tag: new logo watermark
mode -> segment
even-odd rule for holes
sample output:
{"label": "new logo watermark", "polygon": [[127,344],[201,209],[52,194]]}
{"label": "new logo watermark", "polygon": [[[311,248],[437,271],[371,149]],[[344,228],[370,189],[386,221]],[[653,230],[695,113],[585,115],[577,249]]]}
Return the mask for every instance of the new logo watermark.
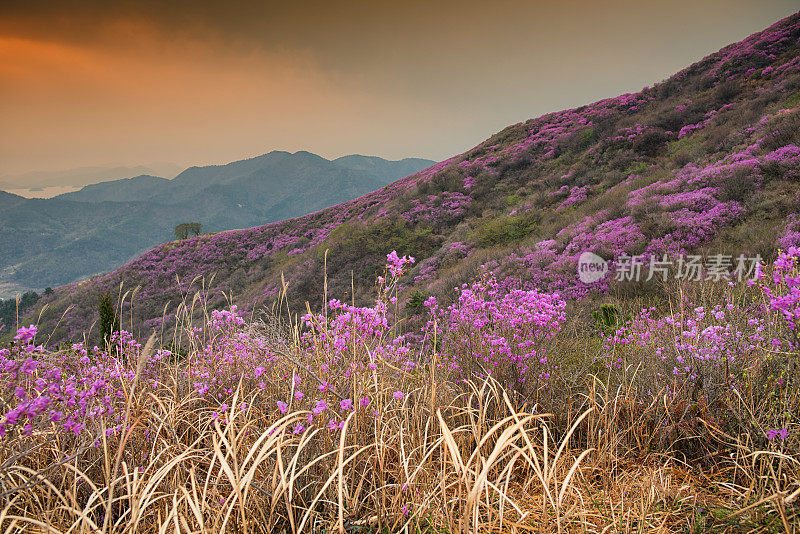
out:
{"label": "new logo watermark", "polygon": [[678,255],[674,257],[667,256],[643,255],[631,256],[624,254],[617,257],[611,262],[592,252],[586,251],[579,256],[577,269],[580,281],[589,284],[602,280],[613,270],[615,281],[649,281],[654,279],[664,281],[669,279],[695,281],[709,280],[714,282],[727,281],[755,280],[759,276],[762,259],[759,255],[749,256],[742,254],[737,256],[722,254],[715,254],[704,257],[699,255]]}
{"label": "new logo watermark", "polygon": [[581,282],[588,284],[599,281],[605,277],[609,270],[609,266],[608,262],[596,254],[586,251],[581,254],[578,261],[578,275]]}

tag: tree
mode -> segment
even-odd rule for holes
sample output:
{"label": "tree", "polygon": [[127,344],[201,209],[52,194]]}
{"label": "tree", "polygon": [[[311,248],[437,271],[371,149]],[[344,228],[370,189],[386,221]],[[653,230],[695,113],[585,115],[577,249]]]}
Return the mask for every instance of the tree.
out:
{"label": "tree", "polygon": [[102,339],[105,343],[109,343],[113,332],[120,331],[120,324],[113,301],[108,291],[98,294],[98,303],[100,326],[100,331]]}
{"label": "tree", "polygon": [[26,310],[35,304],[39,300],[39,295],[33,291],[29,291],[18,297],[4,300],[0,299],[0,323],[4,324],[5,328],[12,329],[18,322],[18,318],[22,316]]}
{"label": "tree", "polygon": [[174,231],[174,235],[180,240],[186,239],[188,236],[188,223],[181,223],[175,227]]}
{"label": "tree", "polygon": [[181,240],[185,239],[191,235],[197,236],[201,234],[202,227],[201,223],[193,222],[191,223],[182,223],[176,226],[174,230],[174,234],[177,238]]}

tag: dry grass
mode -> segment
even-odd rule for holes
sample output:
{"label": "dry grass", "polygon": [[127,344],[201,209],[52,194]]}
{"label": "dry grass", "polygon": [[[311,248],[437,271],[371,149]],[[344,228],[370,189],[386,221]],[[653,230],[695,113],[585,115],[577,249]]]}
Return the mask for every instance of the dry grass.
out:
{"label": "dry grass", "polygon": [[[652,429],[652,417],[677,410],[679,401],[656,394],[647,406],[636,393],[637,368],[628,369],[613,382],[577,367],[574,382],[543,398],[548,407],[514,404],[505,390],[492,380],[453,383],[439,376],[434,356],[410,373],[374,374],[368,384],[357,386],[373,400],[370,410],[353,410],[338,433],[315,427],[295,435],[292,428],[310,412],[294,411],[275,416],[275,388],[258,389],[241,380],[221,418],[185,384],[185,362],[162,361],[157,382],[139,380],[143,363],[155,346],[151,338],[134,365],[138,372],[124,389],[126,429],[106,439],[105,429],[115,423],[102,417],[94,421],[97,440],[78,441],[47,427],[26,438],[5,439],[0,450],[0,527],[6,532],[110,533],[115,532],[331,532],[346,533],[396,532],[455,533],[526,532],[638,533],[651,532],[797,532],[800,527],[800,462],[795,454],[761,450],[744,435],[730,436],[711,421],[696,416],[691,435],[659,434]],[[267,382],[276,383],[301,371],[297,325],[260,324],[260,334],[275,343],[274,351],[281,359]],[[576,353],[583,362],[593,352],[574,336],[551,350]],[[195,314],[207,318],[194,297],[177,321],[186,329]],[[759,399],[732,399],[736,409],[747,413]],[[188,343],[189,357],[208,341],[205,332]],[[678,444],[681,440],[703,445],[688,456]],[[401,404],[392,398],[400,380],[407,392]],[[187,338],[176,330],[172,342]]]}
{"label": "dry grass", "polygon": [[[335,440],[315,430],[294,436],[290,427],[305,416],[294,412],[272,422],[258,411],[259,395],[235,393],[226,422],[205,418],[167,382],[158,396],[132,386],[128,395],[132,426],[116,443],[107,442],[49,470],[63,454],[59,438],[39,434],[40,448],[4,472],[2,482],[4,502],[0,520],[6,531],[73,532],[396,532],[406,527],[423,532],[699,532],[711,528],[736,532],[764,531],[791,532],[798,527],[797,459],[737,447],[728,462],[703,471],[667,456],[620,457],[614,435],[606,435],[621,403],[593,397],[590,407],[572,420],[569,430],[561,435],[552,431],[548,414],[514,408],[503,391],[488,380],[441,404],[445,392],[431,384],[417,388],[401,408],[368,419],[353,412]],[[593,446],[575,447],[577,429],[588,434],[580,440]],[[150,438],[144,441],[142,429],[150,429]]]}

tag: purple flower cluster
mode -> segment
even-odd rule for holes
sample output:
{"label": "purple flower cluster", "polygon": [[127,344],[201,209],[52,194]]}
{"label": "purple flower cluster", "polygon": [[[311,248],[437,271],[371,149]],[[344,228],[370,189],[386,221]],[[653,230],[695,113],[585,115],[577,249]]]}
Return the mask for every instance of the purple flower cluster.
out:
{"label": "purple flower cluster", "polygon": [[[122,418],[126,390],[134,379],[142,347],[125,332],[114,333],[111,340],[113,351],[105,352],[96,347],[88,351],[82,344],[74,344],[70,350],[51,352],[33,344],[36,327],[20,328],[15,337],[17,342],[8,349],[0,349],[0,388],[7,408],[0,423],[0,435],[4,436],[18,430],[28,436],[35,430],[54,428],[60,432],[80,437],[102,418],[108,435],[118,432],[125,423]],[[158,363],[171,354],[161,349],[148,357],[139,371],[142,382],[155,379]]]}
{"label": "purple flower cluster", "polygon": [[781,314],[792,331],[797,331],[800,323],[800,249],[792,247],[786,251],[782,252],[773,264],[772,281],[774,286],[764,285],[764,290],[770,306]]}
{"label": "purple flower cluster", "polygon": [[436,271],[439,267],[441,263],[441,257],[433,256],[428,258],[420,263],[418,273],[414,278],[414,283],[417,284],[433,279]]}
{"label": "purple flower cluster", "polygon": [[792,247],[800,247],[800,214],[795,213],[788,216],[782,229],[779,234],[777,241],[778,246],[783,249],[788,249]]}
{"label": "purple flower cluster", "polygon": [[681,139],[698,130],[702,129],[710,123],[718,113],[735,107],[736,104],[730,103],[723,106],[718,110],[713,110],[706,113],[703,121],[695,124],[689,124],[682,127],[678,134],[678,139]]}
{"label": "purple flower cluster", "polygon": [[419,198],[413,200],[409,209],[400,215],[409,223],[415,223],[423,221],[429,222],[436,225],[453,221],[462,217],[466,214],[469,206],[472,202],[472,198],[460,192],[454,191],[445,191],[437,195],[429,195]]}
{"label": "purple flower cluster", "polygon": [[560,195],[567,195],[567,197],[556,209],[557,212],[568,207],[584,202],[588,197],[589,186],[569,186],[565,185],[553,194]]}
{"label": "purple flower cluster", "polygon": [[769,71],[763,72],[777,57],[790,44],[798,40],[798,28],[789,17],[758,33],[752,35],[740,42],[728,46],[705,59],[699,64],[692,67],[708,69],[708,76],[715,79],[729,79],[751,74],[761,69],[761,75],[770,75]]}
{"label": "purple flower cluster", "polygon": [[426,329],[430,339],[435,333],[441,344],[441,366],[456,377],[484,376],[487,372],[507,386],[519,390],[546,384],[556,368],[548,359],[546,344],[560,329],[565,319],[565,301],[555,294],[518,290],[504,292],[493,278],[485,277],[480,281],[461,287],[457,302],[444,309],[439,309],[434,300],[426,303],[432,315]]}

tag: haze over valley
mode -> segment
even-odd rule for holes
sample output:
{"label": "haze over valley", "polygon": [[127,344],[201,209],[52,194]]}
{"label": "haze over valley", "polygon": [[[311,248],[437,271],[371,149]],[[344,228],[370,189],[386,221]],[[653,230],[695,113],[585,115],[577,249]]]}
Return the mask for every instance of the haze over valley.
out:
{"label": "haze over valley", "polygon": [[[158,176],[142,175],[96,183],[47,199],[29,199],[0,191],[0,298],[9,298],[29,290],[41,290],[77,280],[116,268],[154,245],[174,239],[174,227],[185,222],[200,222],[204,232],[216,232],[272,222],[306,214],[359,196],[429,166],[435,162],[418,158],[390,161],[381,158],[353,155],[330,160],[305,152],[275,152],[223,165],[188,168],[170,180]],[[42,183],[56,183],[70,178],[50,176],[40,178]]]}

